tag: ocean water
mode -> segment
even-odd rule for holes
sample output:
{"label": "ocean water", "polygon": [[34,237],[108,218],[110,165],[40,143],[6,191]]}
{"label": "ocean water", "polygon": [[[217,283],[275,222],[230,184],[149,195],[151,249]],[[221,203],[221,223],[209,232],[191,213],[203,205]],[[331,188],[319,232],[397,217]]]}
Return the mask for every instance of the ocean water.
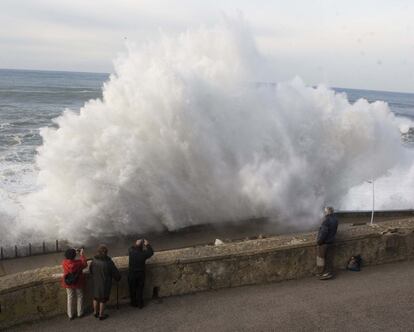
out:
{"label": "ocean water", "polygon": [[[19,181],[24,174],[26,170],[32,171],[36,150],[42,143],[39,129],[43,127],[54,126],[53,119],[61,115],[64,109],[79,110],[88,100],[102,98],[102,88],[109,75],[105,73],[95,73],[48,71],[16,70],[0,69],[0,184],[3,189],[18,190],[12,186],[17,186],[24,191],[25,184]],[[381,101],[387,102],[390,108],[397,116],[414,120],[414,94],[407,93],[339,88],[332,88],[338,92],[345,93],[352,104],[362,97],[370,102]],[[409,142],[414,141],[410,136]],[[402,139],[405,137],[403,132]]]}
{"label": "ocean water", "polygon": [[[32,192],[35,188],[35,180],[33,176],[36,150],[43,142],[38,130],[43,127],[56,126],[53,119],[61,115],[66,108],[77,111],[88,101],[92,99],[102,98],[102,88],[105,81],[109,78],[109,74],[103,73],[92,73],[49,71],[15,70],[0,69],[0,189],[9,194]],[[346,94],[351,104],[363,97],[370,102],[381,101],[387,102],[391,110],[399,117],[414,120],[414,94],[407,93],[339,88],[334,88],[335,91]],[[402,142],[409,143],[414,142],[414,132],[409,131],[402,134]]]}
{"label": "ocean water", "polygon": [[[42,137],[39,130],[46,127],[57,128],[60,127],[54,120],[69,108],[77,115],[86,102],[103,97],[103,83],[108,80],[109,75],[100,73],[85,73],[17,70],[8,70],[0,69],[0,197],[3,201],[0,205],[0,216],[12,216],[16,214],[14,210],[20,203],[20,198],[41,189],[37,175],[39,169],[35,162],[37,151],[42,145]],[[346,95],[351,104],[362,98],[369,102],[382,101],[386,102],[391,110],[401,121],[401,144],[410,149],[414,141],[411,124],[414,119],[414,94],[392,92],[334,88],[336,92]],[[341,209],[363,209],[370,206],[370,185],[362,184],[354,188],[350,187],[350,194],[342,200]],[[408,200],[401,204],[400,196],[396,195],[393,187],[394,202],[385,199],[381,207],[392,208],[394,203],[396,208],[407,208],[414,207]],[[263,172],[259,167],[256,171],[249,166],[241,170],[241,174],[248,179],[252,176],[252,172]],[[64,237],[66,231],[54,232],[54,237]],[[179,169],[177,173],[166,174],[166,178],[173,176],[181,177]],[[65,134],[65,138],[69,141],[78,139]],[[213,121],[219,121],[221,116],[218,112]],[[257,191],[257,184],[252,184],[252,191]],[[306,136],[302,140],[298,145],[306,144]],[[125,122],[124,127],[130,130],[129,124]],[[169,152],[164,150],[164,154],[174,153],[174,149]],[[87,152],[83,151],[79,153],[87,157]],[[249,190],[249,186],[245,185],[242,190]],[[123,232],[116,228],[112,233]],[[55,155],[59,148],[53,148]],[[49,150],[52,143],[49,138]],[[390,185],[393,181],[384,181]],[[297,91],[305,89],[300,86]],[[60,142],[63,149],[65,143]],[[108,185],[108,193],[112,190]],[[300,131],[294,134],[300,136]],[[161,188],[166,183],[160,183]],[[129,115],[123,114],[124,119]],[[197,126],[204,125],[197,122]],[[147,140],[148,135],[142,138]],[[179,157],[174,157],[174,162]],[[154,182],[159,182],[151,177]],[[131,136],[125,136],[127,140]],[[398,181],[404,181],[403,177]],[[247,128],[246,133],[251,129]],[[97,219],[102,220],[103,216]],[[3,222],[3,226],[8,223]],[[78,148],[82,146],[81,142]]]}
{"label": "ocean water", "polygon": [[34,167],[35,150],[43,143],[38,130],[43,127],[56,126],[52,120],[62,114],[65,109],[79,110],[88,100],[102,97],[102,86],[104,81],[108,79],[109,74],[48,71],[14,70],[0,69],[0,189],[4,195],[22,194],[33,191],[35,186]]}
{"label": "ocean water", "polygon": [[389,92],[385,91],[363,90],[355,89],[335,88],[333,89],[337,91],[346,93],[350,102],[354,102],[362,97],[370,102],[383,101],[387,102],[391,109],[396,115],[409,118],[414,120],[414,93]]}
{"label": "ocean water", "polygon": [[385,91],[364,90],[356,89],[334,88],[335,91],[345,93],[351,103],[353,103],[362,98],[367,100],[368,102],[383,101],[387,103],[394,114],[400,118],[407,119],[407,128],[402,134],[402,141],[408,146],[412,146],[414,139],[414,128],[411,129],[410,122],[414,120],[414,93],[391,92]]}

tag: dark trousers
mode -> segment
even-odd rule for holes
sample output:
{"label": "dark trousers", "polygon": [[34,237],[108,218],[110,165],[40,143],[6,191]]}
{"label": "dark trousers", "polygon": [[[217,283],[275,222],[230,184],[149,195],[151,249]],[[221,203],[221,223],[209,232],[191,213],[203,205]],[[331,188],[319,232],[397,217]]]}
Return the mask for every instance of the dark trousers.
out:
{"label": "dark trousers", "polygon": [[320,274],[327,273],[333,273],[334,254],[334,250],[335,248],[334,244],[325,244],[321,245],[317,245],[317,263],[318,271]]}
{"label": "dark trousers", "polygon": [[134,305],[141,307],[143,306],[143,294],[145,279],[145,272],[130,272],[128,276],[128,280],[130,296],[131,304]]}

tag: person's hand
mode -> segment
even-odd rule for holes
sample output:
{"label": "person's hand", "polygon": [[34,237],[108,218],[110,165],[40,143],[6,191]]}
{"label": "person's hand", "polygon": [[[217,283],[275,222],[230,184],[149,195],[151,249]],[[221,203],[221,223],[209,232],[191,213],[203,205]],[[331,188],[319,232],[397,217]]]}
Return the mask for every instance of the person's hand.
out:
{"label": "person's hand", "polygon": [[144,239],[144,246],[148,246],[149,244],[148,240]]}
{"label": "person's hand", "polygon": [[82,247],[79,251],[79,255],[82,256],[84,256],[84,250]]}

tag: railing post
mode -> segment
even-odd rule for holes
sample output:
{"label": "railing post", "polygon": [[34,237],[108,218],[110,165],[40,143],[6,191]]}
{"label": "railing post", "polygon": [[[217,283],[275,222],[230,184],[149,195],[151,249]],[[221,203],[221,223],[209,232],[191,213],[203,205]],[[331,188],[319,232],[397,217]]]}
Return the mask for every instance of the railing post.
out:
{"label": "railing post", "polygon": [[28,246],[29,250],[29,256],[33,255],[32,254],[32,246],[30,242]]}
{"label": "railing post", "polygon": [[43,253],[46,253],[46,248],[45,241],[43,241],[42,246]]}
{"label": "railing post", "polygon": [[19,257],[18,256],[18,248],[16,244],[14,250],[15,248],[15,258]]}
{"label": "railing post", "polygon": [[56,242],[56,252],[59,252],[59,243],[57,239]]}
{"label": "railing post", "polygon": [[1,247],[0,250],[0,257],[2,261],[4,258],[3,247]]}

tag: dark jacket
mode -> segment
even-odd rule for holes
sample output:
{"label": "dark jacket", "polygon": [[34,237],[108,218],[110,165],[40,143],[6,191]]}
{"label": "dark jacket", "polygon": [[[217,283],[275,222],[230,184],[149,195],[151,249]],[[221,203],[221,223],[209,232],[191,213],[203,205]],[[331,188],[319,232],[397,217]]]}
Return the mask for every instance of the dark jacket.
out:
{"label": "dark jacket", "polygon": [[317,243],[318,245],[327,244],[332,244],[335,240],[336,232],[337,234],[338,221],[334,214],[331,214],[326,216],[320,227],[317,239]]}
{"label": "dark jacket", "polygon": [[129,273],[140,272],[145,272],[145,261],[152,256],[154,252],[151,246],[147,245],[145,248],[138,246],[133,246],[129,248]]}
{"label": "dark jacket", "polygon": [[95,256],[91,263],[89,268],[93,283],[93,297],[96,299],[106,300],[109,299],[111,289],[112,285],[112,278],[118,281],[122,278],[119,271],[110,257],[106,256],[102,257],[98,256]]}

